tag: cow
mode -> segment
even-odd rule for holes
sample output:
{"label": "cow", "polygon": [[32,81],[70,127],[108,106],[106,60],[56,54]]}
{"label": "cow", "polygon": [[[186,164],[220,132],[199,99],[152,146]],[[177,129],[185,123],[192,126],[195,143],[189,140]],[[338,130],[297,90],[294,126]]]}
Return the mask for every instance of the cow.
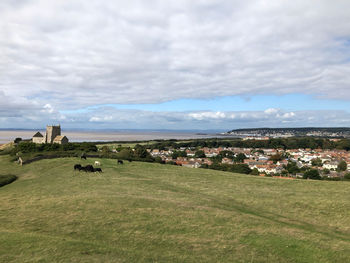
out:
{"label": "cow", "polygon": [[86,167],[82,166],[79,168],[79,171],[83,171],[87,172]]}
{"label": "cow", "polygon": [[85,167],[85,171],[88,172],[94,172],[94,167],[91,165],[86,165]]}
{"label": "cow", "polygon": [[98,161],[96,161],[95,160],[94,165],[96,165],[100,166],[102,164]]}
{"label": "cow", "polygon": [[81,158],[82,159],[86,160],[87,159],[85,155],[82,155]]}
{"label": "cow", "polygon": [[102,173],[102,169],[100,168],[96,168],[95,167],[94,172],[97,172]]}
{"label": "cow", "polygon": [[123,161],[122,160],[118,160],[118,164],[123,164]]}
{"label": "cow", "polygon": [[83,167],[79,164],[75,164],[74,166],[74,170],[79,170],[79,172],[81,167]]}
{"label": "cow", "polygon": [[132,162],[132,159],[128,159],[128,162]]}

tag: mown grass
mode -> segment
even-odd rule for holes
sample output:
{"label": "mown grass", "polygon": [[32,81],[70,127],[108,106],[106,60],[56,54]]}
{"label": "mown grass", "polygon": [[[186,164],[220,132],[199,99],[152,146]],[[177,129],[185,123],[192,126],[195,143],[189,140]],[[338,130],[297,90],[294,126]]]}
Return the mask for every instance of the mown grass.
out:
{"label": "mown grass", "polygon": [[7,156],[0,156],[0,162],[3,172],[17,174],[19,180],[0,188],[0,262],[7,262],[350,262],[350,184],[346,182],[335,182],[300,180],[286,180],[248,176],[203,169],[194,169],[165,165],[134,162],[117,165],[115,160],[101,159],[103,174],[89,174],[73,171],[73,165],[93,163],[94,159],[82,161],[77,158],[65,158],[40,161],[21,167],[9,162]]}

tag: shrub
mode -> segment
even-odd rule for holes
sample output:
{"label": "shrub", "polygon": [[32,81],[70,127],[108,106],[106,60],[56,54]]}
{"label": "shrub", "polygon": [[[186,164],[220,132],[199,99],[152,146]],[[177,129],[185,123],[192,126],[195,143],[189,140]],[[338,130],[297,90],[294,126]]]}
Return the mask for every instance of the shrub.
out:
{"label": "shrub", "polygon": [[195,157],[200,158],[205,158],[206,156],[203,150],[199,150],[195,152]]}
{"label": "shrub", "polygon": [[322,179],[320,175],[319,174],[318,170],[314,169],[312,169],[307,171],[306,171],[303,176],[304,179],[309,179],[320,180]]}
{"label": "shrub", "polygon": [[340,171],[346,171],[347,169],[347,164],[344,160],[342,161],[338,164],[337,170]]}
{"label": "shrub", "polygon": [[23,140],[22,139],[22,138],[17,137],[16,139],[15,137],[14,143],[18,143]]}
{"label": "shrub", "polygon": [[344,176],[345,181],[346,180],[350,180],[350,173],[346,173]]}

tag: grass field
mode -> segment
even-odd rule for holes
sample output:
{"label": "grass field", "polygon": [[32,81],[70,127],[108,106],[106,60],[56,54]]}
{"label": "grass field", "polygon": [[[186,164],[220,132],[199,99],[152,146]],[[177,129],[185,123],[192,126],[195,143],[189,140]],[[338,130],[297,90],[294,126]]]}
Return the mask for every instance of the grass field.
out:
{"label": "grass field", "polygon": [[133,162],[117,166],[115,160],[101,159],[103,174],[90,174],[74,172],[72,168],[75,163],[89,164],[95,160],[82,161],[72,158],[44,160],[21,167],[8,161],[8,156],[0,156],[1,174],[13,174],[19,177],[15,182],[0,188],[0,262],[343,262],[350,262],[350,182],[340,182],[297,180],[287,180],[249,176],[204,169],[192,169],[167,165]]}

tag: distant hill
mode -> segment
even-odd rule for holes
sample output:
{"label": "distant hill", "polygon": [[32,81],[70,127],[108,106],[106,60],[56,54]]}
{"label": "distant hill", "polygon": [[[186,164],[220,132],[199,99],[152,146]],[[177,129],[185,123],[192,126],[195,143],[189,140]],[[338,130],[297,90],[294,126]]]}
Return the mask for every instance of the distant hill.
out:
{"label": "distant hill", "polygon": [[270,128],[264,127],[262,128],[255,128],[235,129],[227,132],[226,134],[235,135],[245,135],[250,136],[248,135],[259,136],[279,136],[277,135],[284,136],[305,136],[328,137],[350,137],[350,127],[312,127],[290,128]]}
{"label": "distant hill", "polygon": [[345,131],[350,132],[350,127],[311,127],[291,128],[271,128],[264,127],[260,128],[249,128],[235,129],[231,131],[280,131],[294,131],[301,132],[318,131],[337,132],[343,132]]}

